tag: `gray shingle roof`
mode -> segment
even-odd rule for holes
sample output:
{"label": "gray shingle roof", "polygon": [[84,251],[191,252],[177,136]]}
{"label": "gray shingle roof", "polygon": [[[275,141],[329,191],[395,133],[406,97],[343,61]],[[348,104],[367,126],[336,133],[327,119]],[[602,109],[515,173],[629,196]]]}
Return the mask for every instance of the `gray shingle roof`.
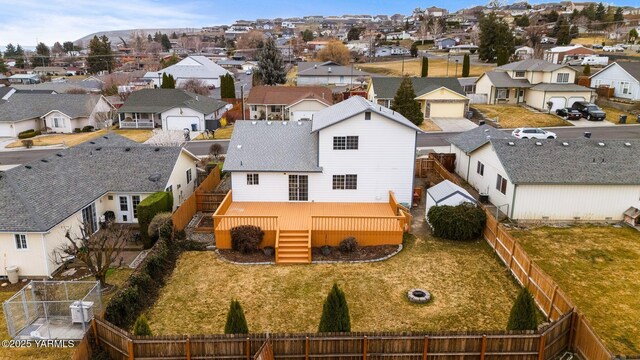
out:
{"label": "gray shingle roof", "polygon": [[189,107],[206,115],[210,114],[228,104],[222,101],[188,92],[178,89],[142,89],[131,93],[123,105],[118,111],[120,113],[130,112],[141,113],[159,113],[177,106]]}
{"label": "gray shingle roof", "polygon": [[[584,139],[559,140],[555,139],[531,141],[527,140],[515,140],[492,139],[491,143],[510,180],[516,184],[591,184],[595,185],[610,184],[640,185],[640,161],[634,161],[640,148],[640,140],[606,140]],[[514,144],[509,146],[510,141]],[[564,147],[563,143],[569,144]]]}
{"label": "gray shingle roof", "polygon": [[[0,198],[3,199],[0,208],[0,231],[21,232],[45,232],[83,208],[107,192],[123,192],[146,193],[163,190],[181,151],[181,147],[158,147],[145,145],[127,146],[129,141],[115,134],[108,134],[109,139],[96,140],[96,144],[86,144],[61,151],[44,159],[25,164],[0,173]],[[155,183],[149,180],[149,176],[160,173],[160,180]]]}
{"label": "gray shingle roof", "polygon": [[284,172],[289,171],[294,172],[318,172],[322,170],[318,165],[318,134],[311,131],[312,125],[310,121],[288,122],[284,126],[282,121],[236,121],[233,134],[228,148],[223,171],[239,171]]}
{"label": "gray shingle roof", "polygon": [[623,62],[621,61],[616,63],[621,67],[637,80],[640,81],[640,62],[634,61],[633,62],[627,61]]}
{"label": "gray shingle roof", "polygon": [[[325,76],[329,75],[336,76],[370,76],[370,74],[349,66],[344,66],[330,61],[328,62],[302,62],[298,63],[298,76]],[[331,72],[328,72],[330,68]]]}
{"label": "gray shingle roof", "polygon": [[423,131],[415,125],[409,120],[399,113],[382,106],[374,104],[359,96],[354,96],[346,100],[341,102],[330,107],[324,109],[314,114],[312,120],[313,125],[312,130],[315,132],[324,128],[328,127],[366,111],[373,112],[414,130],[421,133]]}
{"label": "gray shingle roof", "polygon": [[[194,55],[182,60],[176,64],[163,69],[159,71],[172,75],[175,79],[186,79],[190,78],[203,79],[215,79],[230,72],[216,64],[205,56],[198,55]],[[147,79],[158,79],[158,72],[147,72],[143,77]],[[194,60],[196,64],[190,64]]]}
{"label": "gray shingle roof", "polygon": [[67,81],[63,82],[47,82],[35,84],[16,84],[11,86],[20,92],[25,92],[37,90],[55,91],[60,94],[73,90],[81,90],[97,92],[101,91],[102,87],[101,83],[97,81]]}
{"label": "gray shingle roof", "polygon": [[551,91],[574,92],[583,92],[588,91],[590,92],[595,90],[586,87],[575,84],[569,83],[564,84],[556,83],[541,83],[532,87],[531,90],[544,91]]}
{"label": "gray shingle roof", "polygon": [[492,84],[496,87],[510,87],[529,88],[533,86],[528,80],[524,79],[514,79],[510,77],[507,73],[499,71],[489,71],[484,74],[490,79]]}
{"label": "gray shingle roof", "polygon": [[[427,77],[423,78],[411,78],[411,79],[416,96],[420,96],[435,90],[439,88],[444,87],[461,95],[466,96],[464,91],[460,83],[456,78],[436,77]],[[372,85],[376,94],[376,99],[393,99],[403,79],[402,77],[372,77]]]}
{"label": "gray shingle roof", "polygon": [[0,122],[13,122],[28,119],[38,118],[53,110],[57,110],[73,118],[84,117],[90,116],[101,96],[99,95],[77,94],[27,94],[15,93],[9,98],[7,102],[0,104]]}
{"label": "gray shingle roof", "polygon": [[436,185],[427,189],[427,192],[434,200],[437,203],[450,197],[456,194],[459,194],[467,199],[472,202],[476,201],[471,194],[470,194],[463,188],[455,184],[448,180],[444,180]]}
{"label": "gray shingle roof", "polygon": [[452,144],[459,148],[464,152],[468,154],[474,151],[487,143],[492,139],[516,139],[508,133],[506,133],[486,124],[446,139]]}
{"label": "gray shingle roof", "polygon": [[528,59],[510,63],[496,68],[496,70],[503,70],[526,71],[544,71],[548,72],[557,70],[564,67],[568,67],[567,65],[557,64],[553,64],[549,62],[539,59]]}

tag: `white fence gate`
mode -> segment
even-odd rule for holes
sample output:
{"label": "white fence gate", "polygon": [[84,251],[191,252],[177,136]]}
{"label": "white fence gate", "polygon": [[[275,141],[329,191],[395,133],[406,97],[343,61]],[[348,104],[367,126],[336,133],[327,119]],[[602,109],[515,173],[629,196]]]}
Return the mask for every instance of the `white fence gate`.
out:
{"label": "white fence gate", "polygon": [[470,104],[487,104],[488,95],[486,94],[469,94],[465,95],[470,99]]}

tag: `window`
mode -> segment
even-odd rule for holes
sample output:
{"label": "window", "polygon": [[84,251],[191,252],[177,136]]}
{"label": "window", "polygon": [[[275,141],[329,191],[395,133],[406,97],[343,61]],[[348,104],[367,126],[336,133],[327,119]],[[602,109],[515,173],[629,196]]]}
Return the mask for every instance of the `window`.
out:
{"label": "window", "polygon": [[192,179],[192,169],[188,169],[186,172],[187,184],[191,183]]}
{"label": "window", "polygon": [[138,195],[133,195],[132,198],[133,217],[135,219],[137,219],[137,206],[139,205],[140,201],[140,196]]}
{"label": "window", "polygon": [[347,136],[346,139],[346,149],[349,150],[357,150],[358,148],[358,144],[359,140],[358,136]]}
{"label": "window", "polygon": [[525,77],[525,71],[515,71],[514,77],[519,78],[521,78]]}
{"label": "window", "polygon": [[82,209],[83,222],[89,234],[93,234],[98,230],[95,203],[94,203]]}
{"label": "window", "polygon": [[500,191],[501,193],[506,194],[507,184],[507,180],[500,175],[499,173],[497,176],[496,189]]}
{"label": "window", "polygon": [[601,79],[595,79],[593,83],[593,87],[596,88],[600,86],[601,84]]}
{"label": "window", "polygon": [[333,149],[336,150],[345,150],[346,148],[346,137],[334,137],[333,140]]}
{"label": "window", "polygon": [[128,211],[128,200],[126,196],[121,196],[119,197],[120,211]]}
{"label": "window", "polygon": [[272,105],[270,107],[270,112],[280,112],[280,106]]}
{"label": "window", "polygon": [[622,94],[630,94],[630,83],[628,82],[622,82],[620,83],[621,87],[621,90]]}
{"label": "window", "polygon": [[365,112],[365,120],[371,120],[371,112]]}
{"label": "window", "polygon": [[568,83],[569,81],[569,73],[558,73],[557,76],[557,83]]}
{"label": "window", "polygon": [[497,89],[497,99],[508,99],[509,97],[509,89]]}
{"label": "window", "polygon": [[483,176],[484,172],[484,164],[479,161],[477,163],[477,173]]}
{"label": "window", "polygon": [[247,174],[247,185],[259,185],[259,174],[255,173],[257,174]]}
{"label": "window", "polygon": [[251,111],[255,111],[253,112],[257,111],[257,105],[251,105],[250,107]]}
{"label": "window", "polygon": [[353,174],[348,174],[346,175],[333,175],[332,189],[337,190],[342,190],[346,189],[349,190],[353,190],[357,189],[357,175]]}
{"label": "window", "polygon": [[167,192],[173,193],[171,192],[173,192],[172,187],[172,185],[168,186],[165,190]]}
{"label": "window", "polygon": [[26,234],[15,234],[14,236],[15,240],[16,248],[19,249],[27,249],[27,245]]}
{"label": "window", "polygon": [[60,117],[54,117],[53,120],[53,127],[58,128],[60,128],[64,127],[64,119]]}

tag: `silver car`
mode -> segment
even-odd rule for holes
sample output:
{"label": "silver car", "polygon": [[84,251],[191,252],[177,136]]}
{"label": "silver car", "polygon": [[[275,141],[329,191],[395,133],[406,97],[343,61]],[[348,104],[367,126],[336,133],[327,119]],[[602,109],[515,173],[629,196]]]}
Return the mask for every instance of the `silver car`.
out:
{"label": "silver car", "polygon": [[512,133],[513,136],[519,139],[554,139],[558,137],[555,133],[538,128],[515,128]]}

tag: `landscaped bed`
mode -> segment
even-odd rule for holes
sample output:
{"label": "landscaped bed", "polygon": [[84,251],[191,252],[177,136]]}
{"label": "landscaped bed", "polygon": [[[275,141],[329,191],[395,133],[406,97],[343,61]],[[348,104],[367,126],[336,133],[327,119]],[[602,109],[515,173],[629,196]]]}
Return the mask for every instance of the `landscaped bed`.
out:
{"label": "landscaped bed", "polygon": [[[332,248],[326,253],[324,249],[316,247],[312,248],[312,259],[319,262],[323,261],[330,262],[337,261],[344,262],[367,261],[372,261],[384,259],[398,252],[400,246],[394,245],[382,245],[380,246],[373,246],[359,247],[352,252],[343,252],[336,248]],[[275,256],[271,248],[271,252],[263,250],[247,254],[242,254],[236,250],[218,250],[218,254],[224,259],[233,262],[250,264],[270,262],[271,263],[275,262]]]}
{"label": "landscaped bed", "polygon": [[[54,134],[44,135],[32,138],[34,147],[41,146],[64,145],[68,147],[72,147],[84,142],[97,138],[97,137],[107,135],[108,131],[109,130],[103,129],[98,131],[67,134]],[[151,130],[119,130],[112,130],[115,133],[128,138],[134,141],[143,142],[149,139],[153,134]],[[21,140],[17,140],[5,146],[8,148],[12,148],[25,147]]]}
{"label": "landscaped bed", "polygon": [[[213,252],[187,252],[183,254],[154,307],[148,313],[153,334],[222,333],[230,301],[234,299],[241,301],[251,332],[316,332],[323,301],[334,282],[339,284],[346,294],[349,304],[353,331],[458,330],[500,330],[505,328],[509,312],[518,289],[505,269],[495,258],[490,248],[484,241],[460,242],[435,239],[429,236],[418,239],[408,236],[402,252],[386,261],[370,263],[315,264],[292,266],[261,265],[255,266],[237,265],[226,262]],[[430,303],[425,305],[409,303],[406,294],[412,288],[425,288],[433,295]]]}
{"label": "landscaped bed", "polygon": [[541,113],[535,112],[523,107],[515,105],[484,105],[474,104],[472,106],[480,111],[487,117],[491,119],[498,119],[498,123],[500,127],[508,129],[522,127],[540,127],[563,126],[571,126],[572,124],[553,114]]}
{"label": "landscaped bed", "polygon": [[511,232],[522,244],[526,250],[543,270],[552,277],[567,294],[574,303],[587,317],[597,333],[613,353],[632,354],[640,354],[640,257],[640,234],[637,230],[626,227],[585,225],[562,228],[546,227]]}

